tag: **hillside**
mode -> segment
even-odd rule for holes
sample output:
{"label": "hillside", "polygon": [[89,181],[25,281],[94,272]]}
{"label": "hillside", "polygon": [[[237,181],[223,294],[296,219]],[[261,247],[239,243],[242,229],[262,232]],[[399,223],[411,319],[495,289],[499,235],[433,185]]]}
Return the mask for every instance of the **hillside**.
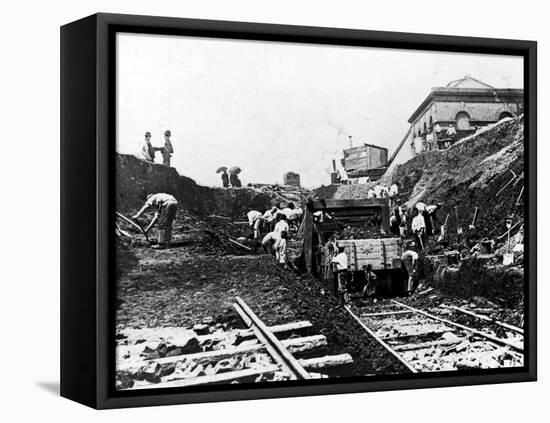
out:
{"label": "hillside", "polygon": [[[500,235],[506,230],[505,219],[509,217],[515,223],[523,218],[523,196],[517,201],[523,186],[524,125],[522,121],[510,119],[501,123],[481,134],[462,140],[447,150],[426,152],[395,168],[393,174],[385,176],[385,182],[389,184],[396,183],[400,186],[400,197],[410,208],[420,201],[428,204],[443,203],[440,215],[443,219],[450,213],[450,221],[455,225],[454,209],[456,205],[459,218],[457,223],[466,228],[472,221],[475,207],[479,207],[479,215],[476,227],[478,229],[476,238]],[[518,176],[511,184],[504,188],[507,183],[514,178],[514,174]]]}

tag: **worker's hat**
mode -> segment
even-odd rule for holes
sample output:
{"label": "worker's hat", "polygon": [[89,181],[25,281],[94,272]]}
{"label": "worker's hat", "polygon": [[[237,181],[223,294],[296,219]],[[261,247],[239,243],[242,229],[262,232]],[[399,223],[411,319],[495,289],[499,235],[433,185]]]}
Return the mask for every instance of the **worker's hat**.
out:
{"label": "worker's hat", "polygon": [[151,134],[148,130],[145,134],[146,138],[148,135],[150,138]]}
{"label": "worker's hat", "polygon": [[171,136],[171,131],[170,130],[166,130],[164,133],[164,135],[169,136]]}

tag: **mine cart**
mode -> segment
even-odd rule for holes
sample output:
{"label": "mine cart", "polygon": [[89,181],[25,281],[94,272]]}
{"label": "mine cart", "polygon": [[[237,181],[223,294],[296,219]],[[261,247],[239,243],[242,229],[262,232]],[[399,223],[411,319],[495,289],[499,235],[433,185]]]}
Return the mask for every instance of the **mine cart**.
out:
{"label": "mine cart", "polygon": [[363,290],[368,280],[366,271],[367,267],[376,275],[376,283],[369,288],[371,294],[389,295],[403,290],[403,273],[401,269],[402,239],[391,236],[389,228],[390,207],[388,198],[376,198],[360,200],[312,200],[307,205],[304,221],[304,255],[307,271],[321,278],[329,289],[333,289],[333,279],[331,261],[339,246],[343,246],[348,259],[349,285],[353,291]]}

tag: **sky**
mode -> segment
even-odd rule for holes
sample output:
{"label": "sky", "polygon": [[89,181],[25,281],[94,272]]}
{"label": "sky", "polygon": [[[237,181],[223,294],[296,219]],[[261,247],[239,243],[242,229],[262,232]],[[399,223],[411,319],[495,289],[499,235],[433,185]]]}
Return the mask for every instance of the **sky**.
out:
{"label": "sky", "polygon": [[[348,135],[352,136],[353,146],[368,143],[388,148],[390,156],[409,128],[408,119],[434,86],[442,86],[467,74],[497,88],[523,88],[523,63],[520,57],[271,42],[156,35],[118,33],[117,41],[117,152],[136,155],[146,130],[151,132],[153,146],[162,146],[164,129],[171,129],[174,152],[171,166],[204,186],[220,186],[222,181],[215,171],[220,166],[240,166],[242,183],[282,183],[284,173],[292,171],[300,174],[302,185],[311,188],[329,184],[332,160],[342,158],[342,149],[349,147]],[[408,158],[406,153],[399,155],[399,161]],[[156,162],[162,161],[158,153]]]}

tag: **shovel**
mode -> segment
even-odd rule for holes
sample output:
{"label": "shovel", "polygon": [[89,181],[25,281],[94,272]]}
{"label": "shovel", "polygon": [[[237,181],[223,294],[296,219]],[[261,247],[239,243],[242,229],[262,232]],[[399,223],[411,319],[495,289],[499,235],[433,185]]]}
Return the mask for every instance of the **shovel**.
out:
{"label": "shovel", "polygon": [[450,214],[447,214],[446,218],[443,225],[441,226],[440,231],[441,232],[439,237],[438,238],[437,242],[441,242],[445,239],[446,231],[446,227]]}
{"label": "shovel", "polygon": [[475,230],[476,221],[477,221],[479,207],[476,207],[474,213],[473,219],[472,222],[469,226],[469,230],[473,231],[474,230]]}
{"label": "shovel", "polygon": [[454,206],[455,215],[457,222],[457,233],[458,235],[462,235],[463,231],[462,228],[459,223],[459,219],[457,210],[457,206]]}

